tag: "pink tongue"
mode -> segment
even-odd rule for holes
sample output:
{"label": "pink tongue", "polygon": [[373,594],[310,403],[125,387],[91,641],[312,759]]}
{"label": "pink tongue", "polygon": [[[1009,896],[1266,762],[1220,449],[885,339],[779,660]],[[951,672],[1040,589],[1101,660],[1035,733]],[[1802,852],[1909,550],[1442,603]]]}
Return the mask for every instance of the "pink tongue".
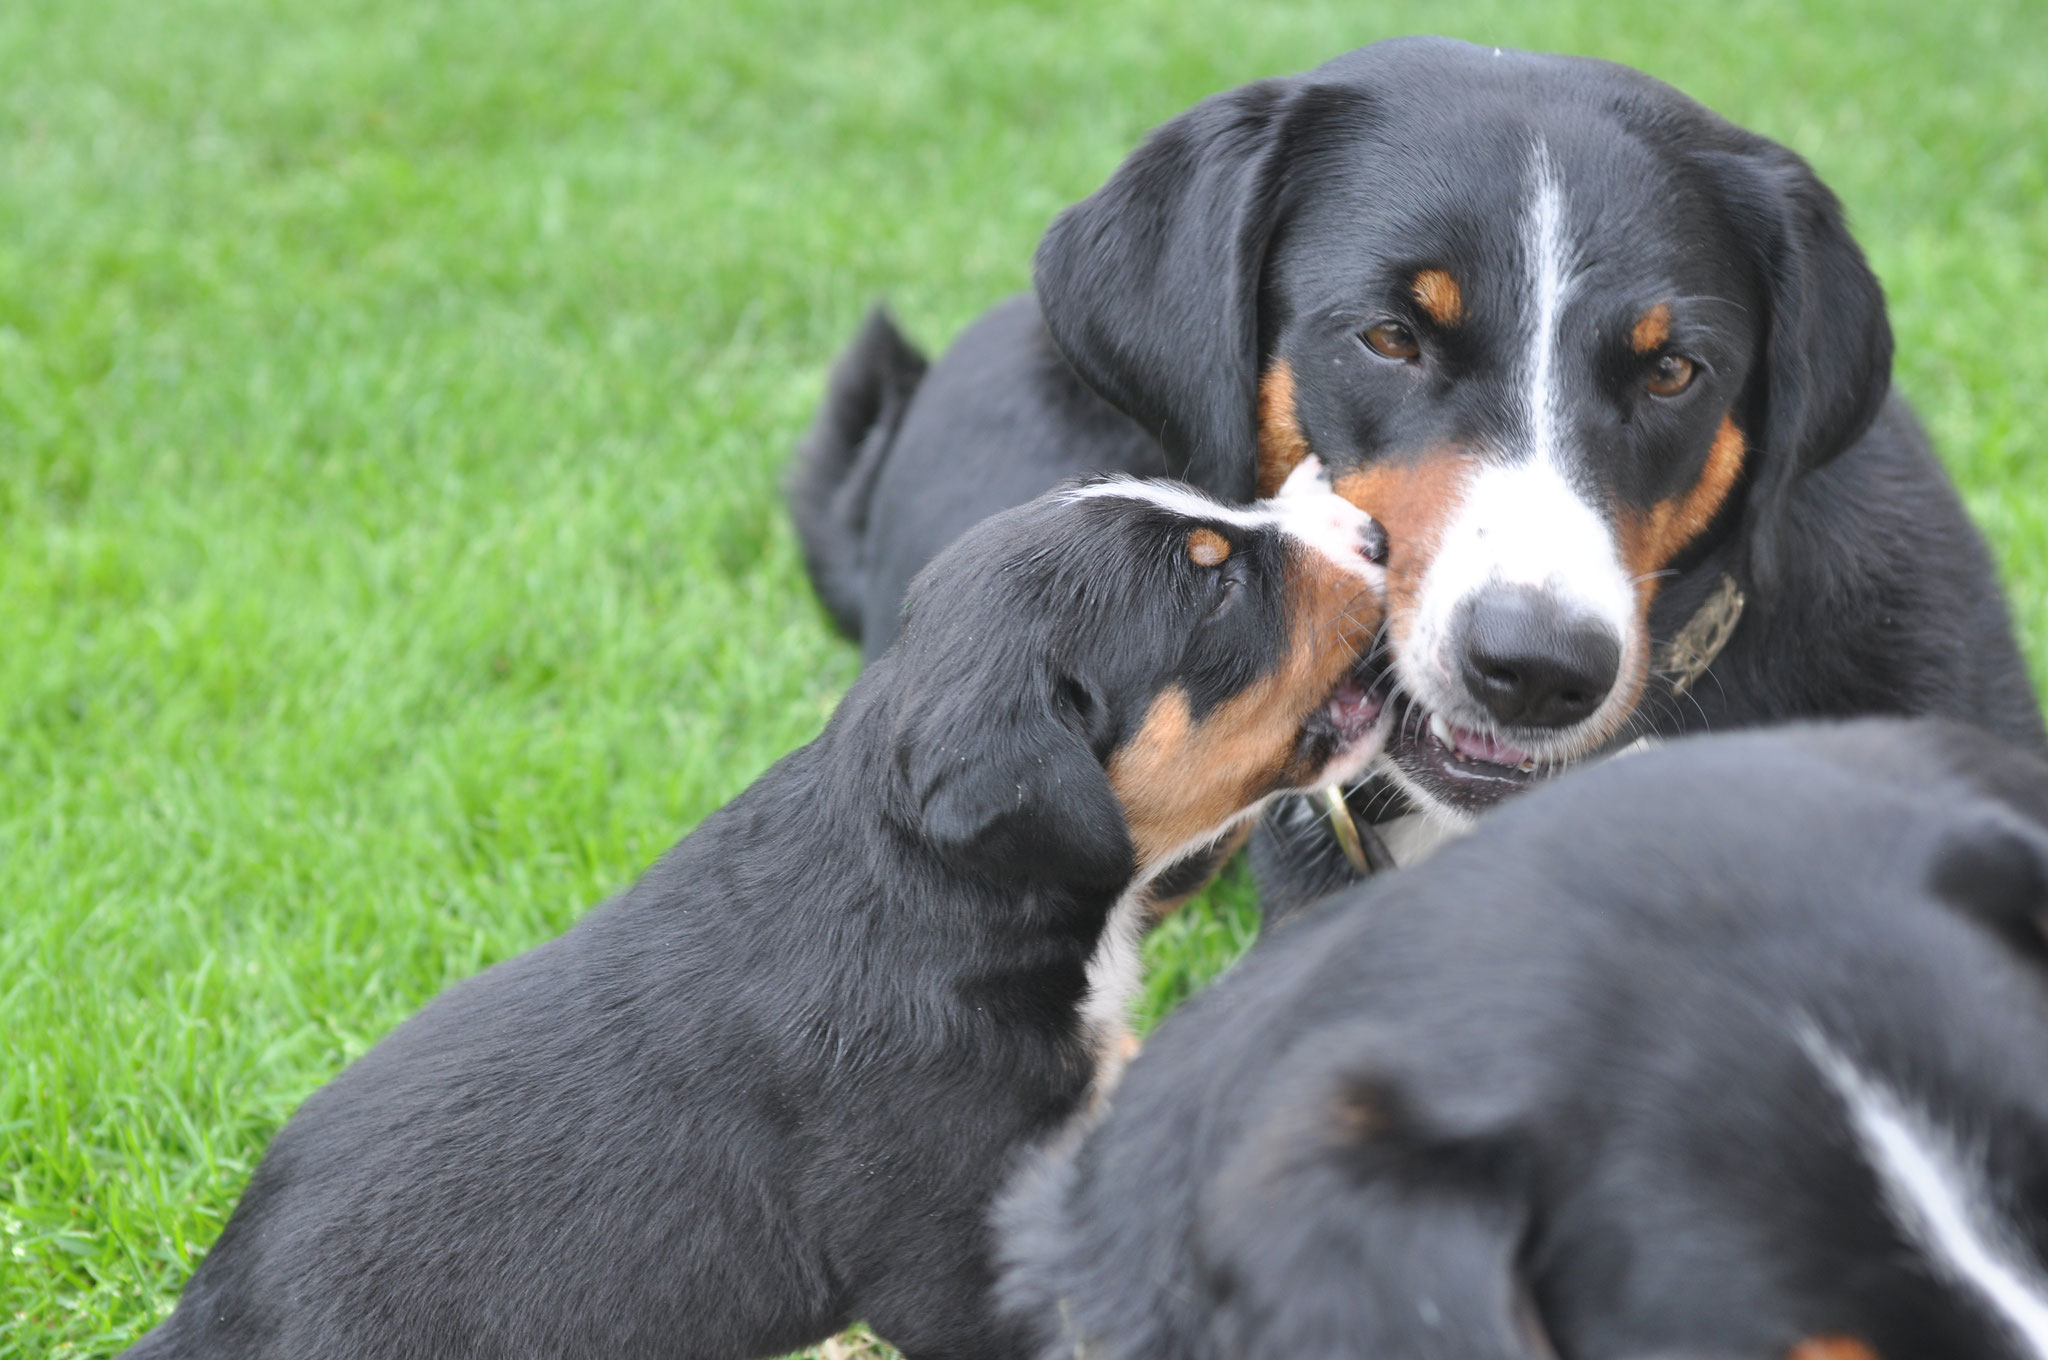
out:
{"label": "pink tongue", "polygon": [[1508,766],[1519,766],[1528,759],[1525,752],[1492,737],[1454,726],[1451,730],[1457,752],[1470,758]]}
{"label": "pink tongue", "polygon": [[1354,684],[1347,684],[1341,688],[1331,701],[1332,717],[1341,727],[1361,729],[1369,727],[1377,718],[1384,705],[1383,698],[1370,695],[1361,687]]}

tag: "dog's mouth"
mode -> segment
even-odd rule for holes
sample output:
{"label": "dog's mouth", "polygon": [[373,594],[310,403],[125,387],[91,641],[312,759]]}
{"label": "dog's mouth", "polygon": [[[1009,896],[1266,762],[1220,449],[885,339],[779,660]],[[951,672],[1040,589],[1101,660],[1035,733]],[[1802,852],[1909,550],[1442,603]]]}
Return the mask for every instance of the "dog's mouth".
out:
{"label": "dog's mouth", "polygon": [[1337,684],[1323,704],[1312,713],[1302,728],[1301,743],[1309,767],[1319,770],[1314,786],[1348,782],[1360,776],[1382,749],[1388,734],[1389,696],[1383,667],[1370,660],[1363,662]]}
{"label": "dog's mouth", "polygon": [[1497,735],[1456,725],[1403,694],[1396,694],[1388,700],[1393,716],[1384,754],[1415,791],[1460,813],[1474,815],[1489,809],[1505,798],[1541,783],[1567,768],[1564,764],[1539,760]]}

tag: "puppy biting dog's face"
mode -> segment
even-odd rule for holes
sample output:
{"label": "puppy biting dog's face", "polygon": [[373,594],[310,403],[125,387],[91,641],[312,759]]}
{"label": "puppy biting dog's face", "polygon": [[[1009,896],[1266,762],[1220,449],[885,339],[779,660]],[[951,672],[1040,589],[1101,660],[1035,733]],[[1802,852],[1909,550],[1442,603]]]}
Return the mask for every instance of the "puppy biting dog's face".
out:
{"label": "puppy biting dog's face", "polygon": [[942,555],[913,585],[899,657],[909,698],[901,763],[928,842],[965,851],[989,867],[1115,887],[1144,881],[1226,832],[1272,796],[1357,778],[1383,745],[1385,705],[1374,697],[1373,643],[1383,623],[1384,541],[1372,519],[1332,491],[1315,459],[1302,460],[1269,500],[1232,508],[1178,483],[1109,479],[1058,492],[989,520]]}

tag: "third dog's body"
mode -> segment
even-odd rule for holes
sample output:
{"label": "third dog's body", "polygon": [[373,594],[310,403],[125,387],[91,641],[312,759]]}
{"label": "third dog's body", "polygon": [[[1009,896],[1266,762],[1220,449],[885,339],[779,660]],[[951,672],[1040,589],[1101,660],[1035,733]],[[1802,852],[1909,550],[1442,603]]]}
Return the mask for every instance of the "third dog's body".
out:
{"label": "third dog's body", "polygon": [[1261,942],[1233,972],[1159,1026],[1099,1125],[1020,1179],[1007,1204],[1010,1295],[1040,1330],[1045,1360],[1556,1360],[2043,1360],[2048,1336],[2048,767],[1958,724],[1868,722],[1685,741],[1583,773],[1503,809],[1428,862],[1342,894]]}

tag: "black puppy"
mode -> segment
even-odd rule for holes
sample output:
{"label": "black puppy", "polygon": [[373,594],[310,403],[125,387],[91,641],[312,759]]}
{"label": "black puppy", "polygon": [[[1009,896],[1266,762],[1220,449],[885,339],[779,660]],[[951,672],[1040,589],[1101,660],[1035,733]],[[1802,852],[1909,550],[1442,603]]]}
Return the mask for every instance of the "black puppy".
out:
{"label": "black puppy", "polygon": [[1102,1360],[1422,1360],[2045,1360],[2048,1346],[2048,767],[1960,726],[1874,722],[1687,742],[1586,773],[1496,814],[1429,862],[1328,903],[1263,943],[1238,969],[1161,1026],[1126,1074],[1100,1126],[1023,1174],[1004,1202],[1008,1297],[1038,1327],[1044,1356]]}
{"label": "black puppy", "polygon": [[914,590],[904,636],[853,688],[824,732],[703,823],[629,890],[562,937],[451,989],[309,1099],[276,1138],[172,1316],[129,1352],[134,1358],[587,1357],[725,1360],[785,1353],[863,1318],[913,1358],[1019,1355],[1013,1330],[992,1320],[985,1214],[1010,1152],[1070,1116],[1118,1053],[1144,884],[1272,795],[1353,775],[1375,752],[1379,732],[1356,667],[1380,621],[1379,576],[1360,543],[1370,521],[1307,474],[1271,502],[1232,510],[1178,486],[1110,481],[1052,495],[989,522],[949,550]]}
{"label": "black puppy", "polygon": [[[1310,453],[1389,533],[1389,683],[1399,715],[1367,813],[1420,807],[1444,828],[1575,763],[1640,739],[1829,715],[1937,714],[1974,722],[2041,750],[2043,727],[1987,553],[1905,403],[1888,399],[1892,339],[1880,290],[1830,194],[1800,158],[1639,73],[1605,62],[1404,38],[1355,51],[1307,73],[1227,90],[1161,127],[1102,187],[1053,223],[1036,255],[1036,293],[990,311],[931,370],[879,315],[842,358],[791,480],[791,502],[819,594],[872,656],[894,635],[905,581],[972,522],[1081,471],[1170,472],[1229,499],[1269,490]],[[1313,824],[1263,858],[1269,890],[1301,896],[1335,881],[1336,845]]]}

